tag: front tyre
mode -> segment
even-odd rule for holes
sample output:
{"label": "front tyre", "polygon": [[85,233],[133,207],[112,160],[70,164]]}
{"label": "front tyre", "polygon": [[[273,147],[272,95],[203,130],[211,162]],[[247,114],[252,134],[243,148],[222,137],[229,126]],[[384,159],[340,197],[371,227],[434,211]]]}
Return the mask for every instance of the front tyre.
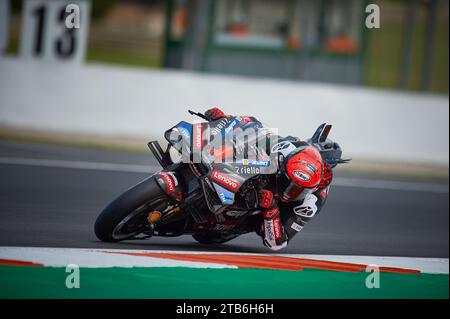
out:
{"label": "front tyre", "polygon": [[148,225],[147,217],[148,213],[154,210],[162,210],[166,208],[168,204],[166,195],[161,189],[153,176],[148,178],[131,188],[111,202],[101,213],[97,218],[94,229],[98,239],[105,242],[116,242],[131,238],[143,232]]}

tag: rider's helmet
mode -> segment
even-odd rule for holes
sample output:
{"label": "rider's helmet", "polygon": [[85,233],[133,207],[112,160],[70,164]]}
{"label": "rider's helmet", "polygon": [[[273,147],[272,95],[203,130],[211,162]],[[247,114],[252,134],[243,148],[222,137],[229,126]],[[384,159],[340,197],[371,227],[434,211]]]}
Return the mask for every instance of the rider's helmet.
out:
{"label": "rider's helmet", "polygon": [[324,169],[324,163],[321,155],[315,147],[309,145],[305,145],[295,149],[285,158],[281,167],[280,176],[278,180],[279,193],[283,200],[289,201],[303,198],[306,194],[311,193],[315,190],[322,180]]}

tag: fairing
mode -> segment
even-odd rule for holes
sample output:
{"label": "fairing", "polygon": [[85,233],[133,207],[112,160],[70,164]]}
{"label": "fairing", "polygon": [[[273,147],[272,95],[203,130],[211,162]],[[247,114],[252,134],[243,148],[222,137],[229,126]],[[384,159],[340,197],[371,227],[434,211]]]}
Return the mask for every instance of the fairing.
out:
{"label": "fairing", "polygon": [[[278,171],[278,158],[267,152],[267,145],[268,139],[261,124],[252,117],[237,117],[231,116],[216,121],[192,124],[181,122],[165,132],[165,136],[169,143],[183,155],[183,161],[200,164],[206,169],[203,178],[207,178],[210,183],[204,183],[203,186],[211,184],[222,205],[229,206],[235,204],[235,196],[246,181],[258,175],[273,174]],[[248,134],[254,131],[258,134]],[[246,130],[251,127],[253,131]]]}

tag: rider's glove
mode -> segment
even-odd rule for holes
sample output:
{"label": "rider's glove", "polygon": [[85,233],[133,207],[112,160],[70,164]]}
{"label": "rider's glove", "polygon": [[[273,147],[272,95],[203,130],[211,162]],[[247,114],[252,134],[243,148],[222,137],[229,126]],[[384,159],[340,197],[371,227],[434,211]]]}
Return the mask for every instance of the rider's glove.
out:
{"label": "rider's glove", "polygon": [[208,118],[209,121],[213,121],[218,120],[227,116],[226,115],[222,110],[220,110],[217,106],[206,111],[204,115]]}
{"label": "rider's glove", "polygon": [[260,208],[269,209],[275,208],[277,204],[273,194],[272,192],[268,190],[263,189],[258,192],[258,205]]}
{"label": "rider's glove", "polygon": [[333,177],[333,173],[329,165],[325,162],[324,165],[324,173],[321,181],[319,185],[318,184],[318,189],[324,189],[330,185],[332,181]]}

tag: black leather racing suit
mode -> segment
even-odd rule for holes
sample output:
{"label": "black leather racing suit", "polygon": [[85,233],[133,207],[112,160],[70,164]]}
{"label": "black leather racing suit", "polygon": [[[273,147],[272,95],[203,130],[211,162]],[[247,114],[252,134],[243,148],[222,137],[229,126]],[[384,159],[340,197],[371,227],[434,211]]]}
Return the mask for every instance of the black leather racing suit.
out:
{"label": "black leather racing suit", "polygon": [[[270,203],[262,206],[263,210],[264,222],[259,233],[263,240],[264,245],[273,250],[278,250],[286,247],[289,241],[316,215],[320,212],[326,201],[330,189],[333,176],[332,171],[329,167],[325,165],[323,177],[321,182],[315,189],[307,191],[306,190],[298,194],[290,194],[284,191],[282,183],[275,177],[262,193],[266,193],[266,190],[273,194],[272,199]],[[292,145],[291,149],[308,144],[301,141],[297,138],[289,137],[286,138],[278,137],[279,142],[287,143]],[[282,161],[286,155],[280,154],[280,167],[283,165]]]}
{"label": "black leather racing suit", "polygon": [[[313,189],[305,189],[299,193],[283,190],[283,184],[277,176],[273,176],[272,181],[264,189],[260,190],[259,197],[259,205],[262,210],[263,220],[262,226],[255,231],[262,237],[264,245],[273,250],[278,250],[286,247],[288,243],[298,232],[302,230],[311,219],[320,212],[326,201],[330,188],[333,176],[332,169],[324,163],[322,179],[318,186]],[[278,144],[283,142],[283,146],[278,151],[279,167],[282,167],[284,160],[289,154],[293,150],[308,144],[295,137],[286,137],[274,136]],[[211,121],[226,117],[225,113],[216,107],[205,112],[205,116]],[[252,127],[257,129],[263,127],[262,123],[253,117],[245,117],[248,123],[243,126]]]}

